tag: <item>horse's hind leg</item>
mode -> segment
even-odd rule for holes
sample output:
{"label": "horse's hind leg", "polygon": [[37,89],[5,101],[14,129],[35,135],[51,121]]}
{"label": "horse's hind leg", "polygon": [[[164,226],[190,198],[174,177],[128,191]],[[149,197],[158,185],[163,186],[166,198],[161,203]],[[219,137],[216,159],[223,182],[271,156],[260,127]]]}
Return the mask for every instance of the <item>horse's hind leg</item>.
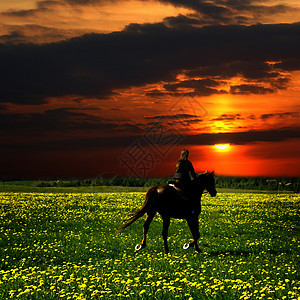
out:
{"label": "horse's hind leg", "polygon": [[162,234],[164,243],[164,248],[165,254],[168,254],[169,252],[168,244],[167,242],[168,230],[170,223],[170,217],[166,216],[162,216],[163,220],[163,230]]}
{"label": "horse's hind leg", "polygon": [[150,224],[152,221],[156,213],[155,211],[150,211],[152,212],[147,212],[147,216],[143,226],[143,239],[141,243],[141,244],[136,245],[135,249],[138,251],[139,250],[146,247],[146,238],[149,228]]}
{"label": "horse's hind leg", "polygon": [[200,250],[197,243],[198,239],[200,238],[199,227],[198,219],[194,218],[188,218],[186,219],[191,232],[194,240],[191,243],[187,244],[184,245],[184,249],[186,249],[190,247],[194,246],[196,251],[199,252],[200,252]]}

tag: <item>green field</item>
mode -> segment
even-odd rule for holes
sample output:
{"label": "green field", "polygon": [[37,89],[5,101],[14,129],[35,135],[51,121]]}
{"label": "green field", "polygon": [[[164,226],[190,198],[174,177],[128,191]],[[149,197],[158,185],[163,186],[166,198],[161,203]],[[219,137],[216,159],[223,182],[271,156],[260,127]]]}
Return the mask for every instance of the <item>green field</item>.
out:
{"label": "green field", "polygon": [[193,249],[183,250],[182,245],[192,239],[185,220],[172,220],[169,232],[170,255],[163,254],[163,243],[161,238],[162,224],[161,219],[158,215],[151,224],[146,248],[139,252],[134,252],[134,246],[141,241],[143,218],[134,223],[121,234],[117,234],[117,228],[121,225],[124,215],[133,209],[139,208],[143,201],[145,192],[124,192],[110,193],[101,191],[103,193],[0,193],[0,299],[126,299],[300,299],[299,266],[300,255],[299,236],[299,209],[300,195],[294,194],[220,193],[215,199],[205,195],[202,200],[202,212],[200,216],[200,229],[201,237],[199,245],[203,252],[196,254]]}

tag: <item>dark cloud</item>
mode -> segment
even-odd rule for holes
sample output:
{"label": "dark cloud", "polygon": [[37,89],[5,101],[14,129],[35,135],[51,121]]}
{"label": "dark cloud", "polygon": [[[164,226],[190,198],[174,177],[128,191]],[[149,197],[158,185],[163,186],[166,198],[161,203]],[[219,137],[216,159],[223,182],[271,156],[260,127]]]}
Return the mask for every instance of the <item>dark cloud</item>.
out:
{"label": "dark cloud", "polygon": [[253,115],[245,116],[241,116],[241,114],[223,114],[215,118],[213,118],[209,121],[225,121],[244,120],[253,120],[258,119],[267,120],[273,118],[286,119],[291,118],[295,118],[299,117],[300,113],[296,112],[285,112],[281,113],[275,113],[263,114],[257,117]]}
{"label": "dark cloud", "polygon": [[144,94],[147,96],[158,98],[162,97],[168,94],[169,93],[164,92],[164,91],[156,89],[154,89],[149,91],[148,91]]}
{"label": "dark cloud", "polygon": [[175,124],[181,126],[188,127],[193,124],[202,122],[203,120],[198,117],[197,115],[185,114],[176,114],[174,115],[160,115],[154,116],[144,117],[145,120],[155,120],[152,122],[150,122],[145,125],[152,127],[153,126],[171,127],[172,128]]}
{"label": "dark cloud", "polygon": [[113,133],[113,132],[126,131],[133,133],[140,133],[141,129],[137,126],[133,124],[115,122],[80,112],[72,111],[64,108],[62,109],[55,109],[46,111],[42,113],[14,114],[0,114],[0,125],[1,131],[7,135],[19,133],[21,128],[25,136],[39,133],[46,134],[50,132],[75,132],[79,130],[82,130],[86,132],[97,131]]}
{"label": "dark cloud", "polygon": [[7,16],[18,17],[20,18],[34,16],[41,12],[46,12],[51,10],[55,7],[60,6],[65,6],[66,2],[64,0],[60,1],[59,0],[55,1],[51,0],[44,0],[46,1],[40,0],[42,1],[36,1],[35,6],[36,4],[36,8],[32,9],[24,10],[17,10],[11,9],[7,11],[1,12],[0,15]]}
{"label": "dark cloud", "polygon": [[[22,104],[39,104],[47,102],[47,97],[62,97],[68,95],[78,95],[84,97],[95,97],[104,99],[114,94],[116,89],[120,89],[161,82],[176,82],[176,76],[184,71],[191,70],[202,72],[202,76],[212,76],[212,69],[215,76],[222,78],[224,72],[224,62],[235,67],[230,74],[244,74],[250,78],[258,78],[268,80],[279,77],[277,70],[270,69],[266,66],[265,61],[279,61],[283,63],[292,59],[298,59],[300,51],[300,23],[290,24],[242,26],[214,26],[195,29],[191,28],[182,30],[169,28],[163,23],[155,24],[131,24],[122,31],[109,34],[91,34],[61,42],[39,45],[26,44],[16,45],[0,44],[0,57],[1,73],[0,77],[1,97],[0,102],[10,102]],[[180,85],[199,84],[195,91],[200,95],[206,95],[216,93],[216,89],[208,81],[191,81],[175,83],[174,90],[178,89]],[[247,84],[233,87],[231,92],[238,93],[260,93],[276,91],[276,87],[265,88]],[[249,71],[249,67],[252,62],[258,69]]]}
{"label": "dark cloud", "polygon": [[55,10],[56,8],[69,10],[74,8],[78,11],[80,11],[82,7],[87,6],[93,6],[91,7],[98,6],[107,5],[118,4],[118,2],[122,2],[124,0],[40,0],[35,2],[35,8],[31,9],[10,9],[6,11],[0,12],[0,15],[8,17],[19,18],[21,19],[25,17],[37,16],[41,13],[57,13]]}
{"label": "dark cloud", "polygon": [[294,118],[299,116],[299,113],[297,112],[286,112],[282,113],[275,113],[265,114],[261,115],[261,119],[265,119],[264,120],[272,118]]}
{"label": "dark cloud", "polygon": [[20,41],[24,42],[24,35],[18,31],[16,30],[12,30],[8,33],[0,36],[0,43],[19,43]]}
{"label": "dark cloud", "polygon": [[289,71],[295,71],[300,69],[300,59],[299,57],[297,58],[286,59],[285,61],[281,62],[275,64],[275,67]]}
{"label": "dark cloud", "polygon": [[182,28],[186,26],[198,25],[202,25],[206,24],[203,20],[199,19],[199,16],[197,15],[184,15],[180,14],[177,16],[168,17],[164,18],[164,22],[167,26],[174,27]]}
{"label": "dark cloud", "polygon": [[242,84],[242,85],[231,86],[230,89],[230,93],[233,94],[261,94],[272,93],[276,91],[273,89],[255,85]]}
{"label": "dark cloud", "polygon": [[[176,7],[183,7],[195,12],[186,16],[181,14],[176,17],[168,17],[164,19],[165,24],[172,27],[208,25],[226,25],[230,24],[249,25],[264,21],[267,16],[275,16],[290,13],[295,13],[298,8],[292,7],[284,4],[270,5],[258,5],[256,0],[252,0],[242,1],[238,0],[234,1],[230,0],[214,0],[210,1],[202,0],[159,0],[159,2],[166,4],[170,4]],[[22,17],[34,16],[42,12],[53,12],[54,7],[66,7],[66,9],[74,6],[77,10],[85,6],[99,6],[107,4],[117,4],[123,0],[46,0],[36,1],[36,8],[27,10],[8,10],[1,15],[24,18]]]}
{"label": "dark cloud", "polygon": [[233,120],[242,119],[240,114],[222,114],[222,115],[216,118],[211,119],[211,121],[228,121],[226,120],[230,121]]}
{"label": "dark cloud", "polygon": [[231,0],[229,1],[222,1],[224,5],[228,5],[229,7],[237,12],[247,12],[252,13],[258,15],[265,15],[282,14],[290,12],[296,9],[292,7],[287,5],[282,4],[272,5],[266,6],[268,5],[258,5],[256,0],[248,0],[244,1],[238,0]]}
{"label": "dark cloud", "polygon": [[276,142],[294,138],[300,138],[300,128],[293,128],[291,129],[270,130],[264,131],[254,131],[242,132],[228,133],[206,134],[193,135],[185,137],[184,143],[194,145],[200,145],[198,144],[207,145],[213,145],[219,143],[243,144],[247,144],[257,142]]}
{"label": "dark cloud", "polygon": [[160,2],[174,4],[172,5],[177,6],[189,8],[206,15],[222,18],[230,14],[230,10],[227,6],[219,5],[214,1],[210,2],[205,1],[201,0],[160,0]]}
{"label": "dark cloud", "polygon": [[[155,89],[147,92],[145,94],[153,97],[166,95],[177,96],[191,96],[189,97],[198,96],[209,96],[215,94],[223,94],[228,93],[224,90],[220,90],[213,88],[209,87],[208,81],[211,81],[216,83],[217,84],[212,86],[217,86],[221,84],[221,82],[214,81],[210,79],[205,79],[203,80],[193,80],[181,81],[177,83],[174,83],[166,84],[162,87],[165,89],[159,90]],[[187,91],[182,89],[192,89],[192,91],[188,92]]]}
{"label": "dark cloud", "polygon": [[183,89],[192,89],[193,91],[188,93],[191,96],[209,96],[215,94],[227,93],[223,90],[218,90],[215,88],[211,88],[213,87],[217,87],[224,82],[213,80],[208,78],[206,79],[202,79],[196,80],[194,79],[190,80],[186,80],[175,83],[173,83],[165,84],[163,87],[166,92],[164,93],[170,95],[174,94],[179,95],[184,95],[188,92],[181,90]]}
{"label": "dark cloud", "polygon": [[203,79],[199,80],[189,80],[181,81],[177,83],[169,84],[165,84],[164,87],[166,90],[173,91],[177,91],[179,87],[180,88],[190,88],[197,89],[203,87],[216,87],[220,85],[220,84],[221,83],[211,79]]}
{"label": "dark cloud", "polygon": [[21,17],[25,17],[33,15],[36,13],[37,9],[31,9],[29,10],[10,10],[5,12],[1,12],[0,15],[6,16]]}
{"label": "dark cloud", "polygon": [[143,118],[148,120],[151,119],[163,120],[170,119],[170,120],[177,119],[191,119],[199,117],[195,115],[185,114],[178,114],[174,115],[161,115],[145,117]]}
{"label": "dark cloud", "polygon": [[[256,116],[252,114],[247,116],[239,114],[223,114],[217,117],[210,119],[210,121],[225,121],[231,122],[229,121],[244,120],[256,120],[258,119],[266,121],[273,118],[274,119],[280,120],[287,119],[294,119],[298,118],[300,114],[297,112],[285,112],[281,113],[272,113],[264,114]],[[243,128],[247,129],[249,127],[243,127],[239,126],[236,128]]]}
{"label": "dark cloud", "polygon": [[[261,131],[253,131],[229,133],[206,133],[194,135],[188,135],[179,140],[179,143],[183,145],[212,145],[220,143],[228,143],[240,145],[258,142],[275,142],[284,141],[288,139],[300,139],[300,128],[292,128],[290,129],[285,129]],[[112,147],[128,147],[135,141],[139,140],[140,146],[146,146],[150,143],[143,139],[141,135],[133,135],[125,136],[115,136],[95,138],[85,138],[44,141],[44,143],[27,140],[29,141],[23,141],[21,146],[23,150],[29,151],[33,150],[38,151],[50,151],[62,149],[67,150],[75,150],[92,149]],[[170,141],[171,145],[177,138],[177,136],[163,136],[159,135],[157,138],[153,137],[153,141],[157,141],[157,144],[161,143],[166,145],[166,141]],[[21,143],[6,143],[2,141],[1,150],[17,150]]]}
{"label": "dark cloud", "polygon": [[65,0],[61,2],[63,2],[70,3],[68,4],[75,5],[83,5],[100,4],[104,4],[118,2],[117,0]]}
{"label": "dark cloud", "polygon": [[175,6],[183,7],[194,10],[198,15],[199,22],[197,23],[195,16],[189,21],[181,16],[177,17],[179,18],[166,19],[166,22],[175,26],[180,23],[183,24],[204,24],[208,25],[217,24],[247,24],[257,22],[261,19],[264,20],[266,16],[270,16],[294,12],[299,9],[284,4],[270,5],[260,5],[254,0],[247,0],[243,1],[239,0],[214,0],[210,1],[200,0],[159,0],[163,3],[169,3]]}
{"label": "dark cloud", "polygon": [[82,35],[86,33],[86,30],[74,30],[70,29],[66,30],[50,27],[47,27],[33,24],[17,25],[8,25],[0,24],[0,30],[7,33],[0,36],[0,43],[5,44],[23,44],[29,41],[32,43],[39,44],[52,42],[56,42],[70,38],[74,36]]}
{"label": "dark cloud", "polygon": [[[279,89],[286,89],[291,77],[287,74],[283,75],[280,71],[284,68],[279,68],[279,64],[272,64],[266,61],[248,61],[240,61],[222,62],[218,65],[202,66],[200,68],[192,70],[186,72],[186,75],[193,78],[196,77],[210,76],[216,79],[216,78],[229,79],[233,77],[241,77],[248,81],[253,83],[249,86],[250,85],[233,86],[231,90],[232,93],[251,93],[252,90],[254,94],[273,92]],[[269,87],[264,89],[260,88],[259,84],[269,85]]]}

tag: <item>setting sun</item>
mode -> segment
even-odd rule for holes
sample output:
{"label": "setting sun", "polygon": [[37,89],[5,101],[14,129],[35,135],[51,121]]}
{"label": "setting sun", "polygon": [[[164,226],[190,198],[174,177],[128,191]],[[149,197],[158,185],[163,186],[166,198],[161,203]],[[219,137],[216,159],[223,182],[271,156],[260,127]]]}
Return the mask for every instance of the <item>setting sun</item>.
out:
{"label": "setting sun", "polygon": [[230,144],[215,144],[214,146],[219,150],[224,150],[229,148],[230,146]]}

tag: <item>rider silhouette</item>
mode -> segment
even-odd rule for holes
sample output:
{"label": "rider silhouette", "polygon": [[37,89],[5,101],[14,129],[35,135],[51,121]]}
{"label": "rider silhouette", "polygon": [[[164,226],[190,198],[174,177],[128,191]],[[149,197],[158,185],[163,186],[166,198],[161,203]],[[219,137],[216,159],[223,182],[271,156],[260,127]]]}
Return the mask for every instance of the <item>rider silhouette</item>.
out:
{"label": "rider silhouette", "polygon": [[186,148],[181,153],[180,157],[177,162],[175,166],[175,170],[176,172],[173,176],[174,181],[175,179],[175,185],[179,188],[185,192],[188,191],[191,183],[191,176],[194,180],[197,176],[197,175],[194,170],[192,163],[188,160],[189,152]]}

